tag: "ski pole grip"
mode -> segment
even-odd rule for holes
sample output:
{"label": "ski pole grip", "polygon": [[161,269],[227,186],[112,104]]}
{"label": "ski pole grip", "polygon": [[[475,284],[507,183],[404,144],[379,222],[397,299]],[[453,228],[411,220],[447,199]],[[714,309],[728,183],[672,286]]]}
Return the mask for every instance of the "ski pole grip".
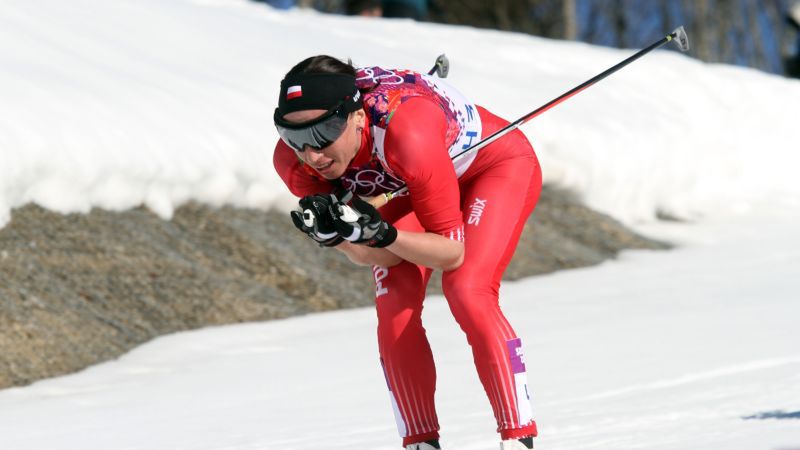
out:
{"label": "ski pole grip", "polygon": [[404,195],[408,193],[408,188],[404,186],[394,191],[388,192],[365,200],[370,204],[377,209],[383,206],[390,201],[396,197]]}
{"label": "ski pole grip", "polygon": [[375,208],[378,209],[385,205],[390,201],[392,197],[391,193],[386,193],[366,199],[365,200],[371,205]]}

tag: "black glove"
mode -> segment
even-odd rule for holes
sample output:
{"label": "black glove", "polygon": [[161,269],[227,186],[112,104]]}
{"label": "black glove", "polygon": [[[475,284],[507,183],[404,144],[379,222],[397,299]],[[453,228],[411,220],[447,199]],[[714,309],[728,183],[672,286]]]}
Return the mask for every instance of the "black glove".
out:
{"label": "black glove", "polygon": [[290,212],[291,217],[294,224],[299,230],[305,233],[321,246],[328,247],[333,247],[343,242],[344,238],[339,235],[334,224],[334,219],[331,214],[331,206],[339,201],[334,194],[319,194],[303,197],[299,202],[300,210],[295,210]]}
{"label": "black glove", "polygon": [[339,235],[350,242],[380,248],[385,247],[393,243],[397,237],[397,230],[390,224],[384,221],[376,209],[372,205],[354,195],[350,207],[341,201],[331,205],[331,215],[334,221],[335,228]]}

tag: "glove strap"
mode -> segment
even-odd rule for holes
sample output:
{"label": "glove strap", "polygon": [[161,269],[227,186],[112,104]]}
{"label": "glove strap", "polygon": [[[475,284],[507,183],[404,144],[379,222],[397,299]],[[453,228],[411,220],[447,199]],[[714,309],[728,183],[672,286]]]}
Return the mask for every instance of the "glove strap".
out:
{"label": "glove strap", "polygon": [[375,248],[383,248],[394,243],[397,238],[397,229],[393,226],[385,222],[383,222],[380,229],[373,238],[366,242],[367,246]]}

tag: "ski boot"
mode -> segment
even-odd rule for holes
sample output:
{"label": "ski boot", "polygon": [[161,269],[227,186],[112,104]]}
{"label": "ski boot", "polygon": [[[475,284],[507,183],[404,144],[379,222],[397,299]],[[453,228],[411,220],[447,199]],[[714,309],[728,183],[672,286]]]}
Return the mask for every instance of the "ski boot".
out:
{"label": "ski boot", "polygon": [[533,449],[533,437],[525,437],[527,438],[505,440],[501,442],[500,446],[500,450],[528,450]]}
{"label": "ski boot", "polygon": [[420,443],[416,443],[406,446],[406,450],[440,450],[441,448],[439,444],[438,440],[430,440],[425,442]]}

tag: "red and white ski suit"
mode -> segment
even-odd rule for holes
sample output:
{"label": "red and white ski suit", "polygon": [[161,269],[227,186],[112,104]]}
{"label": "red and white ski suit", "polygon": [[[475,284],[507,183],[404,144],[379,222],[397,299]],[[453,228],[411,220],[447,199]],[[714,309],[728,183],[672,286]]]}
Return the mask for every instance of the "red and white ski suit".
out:
{"label": "red and white ski suit", "polygon": [[[537,435],[531,413],[521,343],[499,307],[498,291],[502,275],[512,257],[527,218],[534,209],[541,190],[541,170],[531,144],[519,130],[510,133],[472,155],[465,163],[454,163],[449,156],[477,141],[477,134],[468,132],[471,122],[484,138],[509,123],[478,106],[469,104],[439,80],[411,72],[371,68],[359,70],[359,86],[365,88],[364,100],[367,119],[360,149],[342,179],[344,186],[361,195],[374,195],[406,185],[410,195],[397,198],[379,210],[383,218],[400,230],[435,233],[465,242],[464,263],[457,269],[442,274],[443,291],[451,310],[471,346],[477,371],[494,413],[503,440]],[[434,404],[436,376],[433,358],[421,320],[426,285],[431,275],[431,269],[405,261],[391,267],[374,267],[379,351],[404,445],[438,438],[439,426]],[[288,187],[298,197],[332,191],[333,185],[305,167],[289,147],[279,140],[274,153],[275,168]]]}

